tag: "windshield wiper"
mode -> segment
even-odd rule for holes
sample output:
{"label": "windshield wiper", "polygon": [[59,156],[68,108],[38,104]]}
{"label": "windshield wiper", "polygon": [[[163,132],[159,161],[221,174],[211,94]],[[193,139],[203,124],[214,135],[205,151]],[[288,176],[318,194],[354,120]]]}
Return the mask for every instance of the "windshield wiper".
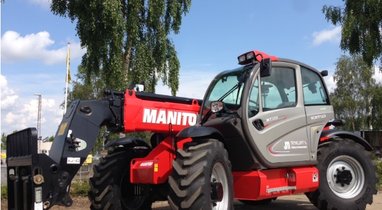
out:
{"label": "windshield wiper", "polygon": [[240,82],[234,86],[222,96],[216,101],[222,101],[229,95],[234,91],[241,86],[241,82]]}

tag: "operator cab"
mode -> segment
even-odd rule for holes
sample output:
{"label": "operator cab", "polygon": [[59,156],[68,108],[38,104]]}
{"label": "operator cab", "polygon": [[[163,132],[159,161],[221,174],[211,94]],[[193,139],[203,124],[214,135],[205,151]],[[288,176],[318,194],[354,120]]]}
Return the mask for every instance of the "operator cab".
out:
{"label": "operator cab", "polygon": [[309,66],[292,60],[282,59],[275,56],[271,56],[259,51],[251,51],[238,56],[239,64],[243,65],[235,70],[221,72],[212,82],[207,90],[201,109],[201,125],[209,127],[213,127],[220,131],[225,138],[224,143],[228,149],[234,170],[249,170],[261,168],[272,168],[301,165],[313,165],[316,161],[316,151],[321,131],[325,124],[334,117],[333,109],[329,102],[327,90],[322,78],[326,72],[321,73]]}

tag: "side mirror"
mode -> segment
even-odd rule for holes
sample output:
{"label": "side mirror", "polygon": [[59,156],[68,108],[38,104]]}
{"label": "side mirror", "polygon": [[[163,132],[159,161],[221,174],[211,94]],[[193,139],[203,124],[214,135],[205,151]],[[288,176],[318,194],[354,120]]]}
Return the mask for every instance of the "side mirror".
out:
{"label": "side mirror", "polygon": [[263,77],[267,77],[271,75],[272,63],[270,58],[266,58],[262,59],[262,60],[260,64],[260,76]]}
{"label": "side mirror", "polygon": [[328,76],[328,71],[326,70],[324,70],[320,72],[321,76],[323,77]]}
{"label": "side mirror", "polygon": [[212,113],[216,113],[220,111],[224,108],[224,106],[223,102],[219,101],[213,101],[212,103],[211,101],[210,108],[210,109]]}

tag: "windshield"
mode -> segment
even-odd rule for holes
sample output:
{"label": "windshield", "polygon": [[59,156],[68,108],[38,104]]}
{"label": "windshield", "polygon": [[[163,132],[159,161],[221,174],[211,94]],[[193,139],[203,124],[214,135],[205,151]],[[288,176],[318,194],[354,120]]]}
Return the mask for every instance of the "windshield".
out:
{"label": "windshield", "polygon": [[214,101],[220,101],[224,102],[225,108],[233,111],[238,109],[240,106],[241,98],[243,90],[243,85],[248,76],[248,73],[251,68],[246,68],[245,70],[242,68],[237,69],[237,70],[224,74],[214,80],[214,82],[208,90],[209,90],[204,101],[202,113],[203,118],[210,110],[210,103]]}

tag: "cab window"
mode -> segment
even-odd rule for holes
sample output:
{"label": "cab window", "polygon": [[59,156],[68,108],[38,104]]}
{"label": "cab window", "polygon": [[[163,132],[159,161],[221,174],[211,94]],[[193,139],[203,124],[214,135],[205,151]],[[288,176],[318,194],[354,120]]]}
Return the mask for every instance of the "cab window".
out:
{"label": "cab window", "polygon": [[209,99],[209,101],[216,101],[220,99],[224,94],[225,96],[222,101],[226,104],[232,104],[237,105],[240,103],[241,93],[240,88],[239,91],[233,91],[230,93],[226,95],[225,94],[236,85],[238,84],[237,77],[236,75],[232,75],[224,77],[222,79],[217,82],[215,87],[211,93]]}
{"label": "cab window", "polygon": [[261,86],[260,88],[262,100],[263,111],[265,111],[283,108],[292,107],[296,106],[296,87],[295,74],[295,70],[291,68],[281,67],[274,67],[270,76],[266,77],[262,77],[260,82]]}
{"label": "cab window", "polygon": [[303,84],[304,104],[307,105],[324,105],[329,104],[328,98],[320,76],[315,72],[304,67],[302,67],[301,70],[302,80]]}

